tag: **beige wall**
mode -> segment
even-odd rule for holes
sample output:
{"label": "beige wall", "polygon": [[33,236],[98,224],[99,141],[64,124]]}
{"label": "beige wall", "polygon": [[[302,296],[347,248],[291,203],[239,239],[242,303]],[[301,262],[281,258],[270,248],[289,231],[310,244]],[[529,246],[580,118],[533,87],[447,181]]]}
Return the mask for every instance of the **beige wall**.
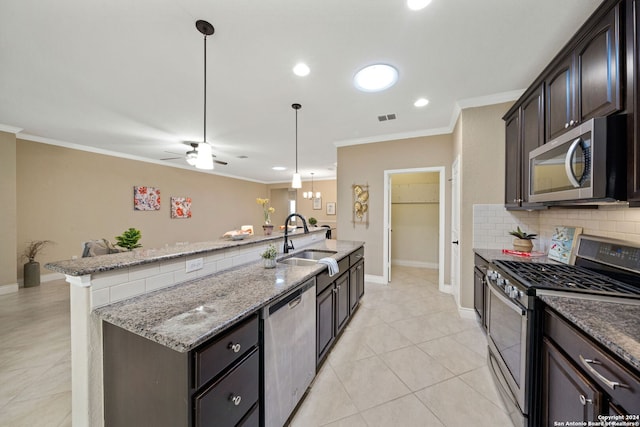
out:
{"label": "beige wall", "polygon": [[[318,220],[318,225],[328,224],[335,227],[337,215],[327,215],[326,210],[326,202],[336,202],[337,198],[337,187],[336,180],[314,180],[313,184],[314,192],[321,191],[321,210],[314,210],[312,200],[303,199],[303,192],[307,191],[311,191],[311,180],[302,182],[302,188],[296,190],[297,194],[296,198],[297,206],[297,211],[306,219],[313,217]],[[286,194],[285,190],[290,191],[290,182],[284,183],[269,184],[270,193],[275,200],[280,200],[282,194]],[[287,214],[281,216],[277,215],[278,222],[273,222],[277,226],[283,224]]]}
{"label": "beige wall", "polygon": [[[337,175],[338,189],[337,208],[340,239],[365,242],[365,255],[367,259],[365,266],[367,275],[383,276],[383,253],[384,171],[389,170],[444,166],[446,176],[450,176],[450,168],[452,161],[452,135],[439,135],[437,136],[423,137],[343,147],[338,148],[338,164]],[[369,202],[369,226],[352,223],[352,184],[368,184],[370,197]],[[446,232],[449,236],[450,200],[450,187],[446,186]],[[445,281],[448,284],[450,255],[445,250]]]}
{"label": "beige wall", "polygon": [[[217,239],[226,231],[238,228],[245,224],[253,224],[258,233],[263,221],[261,207],[256,204],[256,197],[267,197],[268,191],[266,185],[221,176],[97,154],[17,139],[17,253],[21,252],[28,240],[54,240],[56,244],[46,249],[38,259],[41,264],[54,260],[68,259],[75,255],[81,255],[81,242],[92,239],[106,238],[112,241],[128,227],[141,229],[143,246],[150,248],[187,241],[191,242]],[[157,186],[161,191],[161,209],[157,211],[134,211],[133,206],[133,185]],[[189,219],[170,219],[170,196],[191,197],[193,217]],[[44,269],[42,274],[51,273]],[[18,276],[22,275],[20,266]],[[15,261],[12,268],[16,270]]]}
{"label": "beige wall", "polygon": [[513,103],[505,103],[483,107],[466,109],[462,111],[454,132],[454,141],[463,154],[460,158],[461,200],[460,223],[460,306],[467,308],[473,308],[473,204],[482,204],[503,203],[504,195],[505,154],[504,149],[505,140],[503,116]]}
{"label": "beige wall", "polygon": [[0,132],[0,200],[2,200],[2,212],[0,215],[0,287],[7,285],[15,286],[17,282],[16,264],[18,263],[16,245],[17,240],[16,179],[16,138],[14,134],[4,132]]}

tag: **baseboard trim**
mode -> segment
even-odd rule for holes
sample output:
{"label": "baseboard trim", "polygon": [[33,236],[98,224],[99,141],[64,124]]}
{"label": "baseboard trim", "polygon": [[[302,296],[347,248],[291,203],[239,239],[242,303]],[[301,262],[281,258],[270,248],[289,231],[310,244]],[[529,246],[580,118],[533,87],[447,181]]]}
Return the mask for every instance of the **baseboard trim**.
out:
{"label": "baseboard trim", "polygon": [[18,292],[19,288],[19,283],[16,283],[12,284],[0,285],[0,295],[10,294],[13,293]]}
{"label": "baseboard trim", "polygon": [[438,263],[417,261],[405,260],[401,260],[394,259],[392,262],[392,266],[415,267],[419,268],[438,269],[439,267]]}
{"label": "baseboard trim", "polygon": [[[59,280],[63,280],[65,279],[65,275],[61,273],[50,273],[46,274],[41,274],[40,278],[40,282],[43,283]],[[18,282],[20,287],[24,287],[24,279],[22,278]]]}
{"label": "baseboard trim", "polygon": [[468,308],[458,306],[458,312],[461,318],[470,319],[476,319],[476,313],[474,309],[472,308]]}
{"label": "baseboard trim", "polygon": [[379,276],[375,275],[365,274],[365,282],[368,282],[380,284],[387,284],[387,282],[385,281],[383,276]]}

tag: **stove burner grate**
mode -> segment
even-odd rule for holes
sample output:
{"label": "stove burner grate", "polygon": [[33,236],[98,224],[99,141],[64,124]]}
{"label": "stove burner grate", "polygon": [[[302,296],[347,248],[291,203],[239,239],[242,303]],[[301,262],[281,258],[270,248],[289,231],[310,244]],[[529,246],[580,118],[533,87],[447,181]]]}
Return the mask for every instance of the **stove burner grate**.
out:
{"label": "stove burner grate", "polygon": [[561,265],[500,260],[495,262],[515,279],[521,282],[524,286],[534,288],[574,290],[612,294],[635,295],[640,295],[640,290],[634,288],[616,280],[584,268],[576,266]]}

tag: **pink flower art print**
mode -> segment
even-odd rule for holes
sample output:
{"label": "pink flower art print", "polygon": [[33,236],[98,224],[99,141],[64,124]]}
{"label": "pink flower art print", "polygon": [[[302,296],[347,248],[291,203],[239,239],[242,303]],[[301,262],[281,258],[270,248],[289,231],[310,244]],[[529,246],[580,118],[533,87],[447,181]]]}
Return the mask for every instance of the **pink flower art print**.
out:
{"label": "pink flower art print", "polygon": [[134,210],[145,211],[149,211],[160,210],[161,199],[160,196],[160,190],[159,188],[143,186],[134,186]]}
{"label": "pink flower art print", "polygon": [[179,219],[184,218],[191,218],[192,215],[191,210],[191,198],[187,197],[171,197],[171,218]]}

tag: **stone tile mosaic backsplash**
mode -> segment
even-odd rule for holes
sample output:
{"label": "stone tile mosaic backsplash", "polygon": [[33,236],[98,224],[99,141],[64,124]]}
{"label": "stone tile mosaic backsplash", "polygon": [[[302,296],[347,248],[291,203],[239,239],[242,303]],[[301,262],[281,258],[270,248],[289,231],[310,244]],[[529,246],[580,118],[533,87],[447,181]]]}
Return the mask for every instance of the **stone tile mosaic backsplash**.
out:
{"label": "stone tile mosaic backsplash", "polygon": [[543,211],[507,211],[502,204],[479,204],[474,206],[474,248],[497,249],[512,248],[513,237],[507,233],[518,226],[529,233],[535,233],[540,236],[534,242],[534,250],[547,252],[550,238],[555,226],[573,226],[582,227],[585,234],[610,237],[640,243],[640,208],[630,208],[626,206],[601,206],[597,209],[576,209],[554,208]]}

